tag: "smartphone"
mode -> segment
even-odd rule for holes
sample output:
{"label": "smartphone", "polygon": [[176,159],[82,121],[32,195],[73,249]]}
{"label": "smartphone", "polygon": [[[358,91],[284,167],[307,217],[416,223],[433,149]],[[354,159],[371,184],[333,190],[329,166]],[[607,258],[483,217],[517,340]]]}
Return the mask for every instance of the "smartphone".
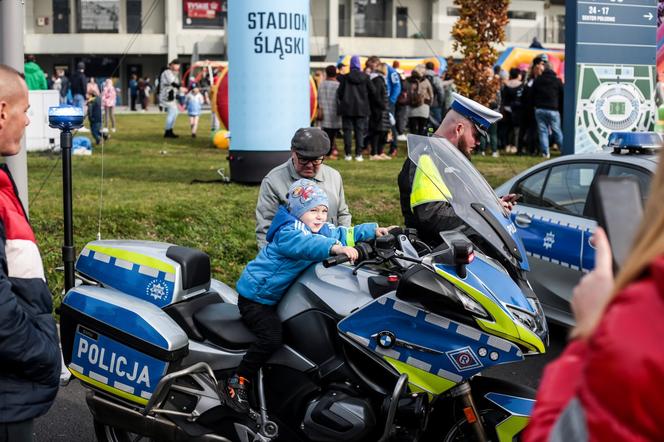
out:
{"label": "smartphone", "polygon": [[618,270],[624,263],[632,247],[635,234],[643,215],[643,208],[642,197],[637,179],[633,177],[610,177],[602,176],[597,179],[594,190],[598,215],[598,224],[606,231],[611,247],[614,264],[614,270]]}

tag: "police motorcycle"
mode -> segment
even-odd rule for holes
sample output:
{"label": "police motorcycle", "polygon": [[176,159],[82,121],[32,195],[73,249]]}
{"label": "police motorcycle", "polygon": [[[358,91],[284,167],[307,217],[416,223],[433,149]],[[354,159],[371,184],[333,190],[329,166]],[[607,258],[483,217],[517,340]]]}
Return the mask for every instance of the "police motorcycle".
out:
{"label": "police motorcycle", "polygon": [[465,158],[436,148],[437,139],[409,136],[409,156],[440,190],[448,189],[454,209],[478,235],[504,255],[497,259],[475,248],[470,238],[460,231],[442,232],[445,244],[438,250],[417,253],[418,238],[410,231],[396,231],[370,244],[357,244],[361,256],[355,266],[342,265],[345,257],[339,256],[311,266],[291,286],[277,308],[284,330],[284,345],[258,374],[252,411],[240,416],[224,405],[223,380],[233,373],[254,336],[245,328],[236,306],[237,295],[230,287],[211,278],[209,257],[200,251],[169,244],[143,241],[94,241],[87,244],[76,260],[76,271],[82,283],[67,292],[61,306],[61,337],[65,362],[72,374],[88,388],[86,400],[93,417],[98,441],[154,440],[251,441],[386,441],[390,440],[483,441],[512,441],[526,425],[535,398],[532,389],[478,375],[493,365],[521,361],[526,354],[544,353],[548,333],[539,302],[516,270],[527,265],[520,241],[509,231],[496,196],[475,170],[465,171]]}

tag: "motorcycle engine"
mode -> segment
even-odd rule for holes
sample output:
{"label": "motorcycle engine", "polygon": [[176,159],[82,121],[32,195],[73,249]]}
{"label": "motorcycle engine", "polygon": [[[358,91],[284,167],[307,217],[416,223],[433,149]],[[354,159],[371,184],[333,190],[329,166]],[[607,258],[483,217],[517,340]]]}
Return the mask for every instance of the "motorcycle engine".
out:
{"label": "motorcycle engine", "polygon": [[311,402],[307,407],[301,428],[309,440],[320,442],[337,442],[341,440],[345,442],[361,441],[373,428],[376,422],[374,414],[368,401],[363,399],[357,398],[340,391],[330,390]]}

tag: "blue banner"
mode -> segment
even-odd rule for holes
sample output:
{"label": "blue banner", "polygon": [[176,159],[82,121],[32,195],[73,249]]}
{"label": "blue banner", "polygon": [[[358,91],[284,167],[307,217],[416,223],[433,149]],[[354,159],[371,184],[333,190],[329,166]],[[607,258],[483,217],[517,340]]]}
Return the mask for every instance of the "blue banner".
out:
{"label": "blue banner", "polygon": [[235,151],[290,151],[290,141],[297,128],[309,126],[309,0],[283,0],[277,1],[255,0],[229,1],[228,10],[229,98],[229,124],[232,137],[231,149]]}

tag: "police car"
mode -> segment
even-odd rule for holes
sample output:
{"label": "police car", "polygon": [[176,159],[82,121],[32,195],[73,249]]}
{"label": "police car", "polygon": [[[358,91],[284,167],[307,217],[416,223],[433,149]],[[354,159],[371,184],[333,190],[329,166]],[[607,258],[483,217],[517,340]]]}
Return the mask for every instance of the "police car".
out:
{"label": "police car", "polygon": [[511,216],[526,249],[531,270],[528,277],[543,306],[546,315],[549,320],[571,326],[575,324],[569,308],[573,289],[583,274],[594,268],[595,251],[589,240],[597,224],[596,204],[594,198],[593,186],[599,176],[621,177],[626,176],[634,177],[638,181],[643,201],[647,198],[650,181],[657,167],[658,150],[663,141],[659,134],[651,132],[616,132],[611,135],[606,149],[600,152],[564,156],[543,162],[525,171],[495,189],[498,196],[513,193],[522,195]]}

